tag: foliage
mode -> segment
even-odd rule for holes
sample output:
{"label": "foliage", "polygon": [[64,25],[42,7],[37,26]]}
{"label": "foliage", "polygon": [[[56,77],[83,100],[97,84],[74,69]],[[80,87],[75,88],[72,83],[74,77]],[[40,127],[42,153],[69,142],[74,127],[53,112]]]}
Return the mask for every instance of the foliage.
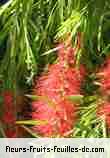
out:
{"label": "foliage", "polygon": [[[72,136],[75,137],[109,137],[106,126],[104,120],[98,120],[96,117],[96,109],[98,100],[97,96],[93,91],[97,89],[96,85],[93,84],[96,79],[94,73],[92,73],[93,69],[95,72],[103,61],[105,57],[109,55],[110,47],[110,43],[109,32],[110,24],[109,20],[110,16],[110,7],[109,0],[102,0],[104,1],[96,0],[27,0],[10,0],[5,3],[0,5],[0,80],[4,82],[0,86],[0,92],[4,89],[12,89],[16,95],[18,88],[23,86],[27,89],[31,87],[33,83],[34,76],[39,75],[42,71],[46,71],[46,68],[49,63],[55,62],[56,58],[56,51],[57,50],[53,49],[59,41],[65,40],[67,34],[70,33],[72,37],[73,46],[75,47],[78,33],[80,31],[83,35],[81,43],[81,48],[77,55],[77,63],[83,62],[86,66],[88,70],[89,74],[86,80],[86,84],[82,87],[85,91],[83,102],[81,102],[81,108],[79,111],[80,119],[78,123],[76,124],[75,131]],[[92,94],[88,93],[92,91],[93,93]],[[90,100],[92,99],[92,101],[87,101]]]}

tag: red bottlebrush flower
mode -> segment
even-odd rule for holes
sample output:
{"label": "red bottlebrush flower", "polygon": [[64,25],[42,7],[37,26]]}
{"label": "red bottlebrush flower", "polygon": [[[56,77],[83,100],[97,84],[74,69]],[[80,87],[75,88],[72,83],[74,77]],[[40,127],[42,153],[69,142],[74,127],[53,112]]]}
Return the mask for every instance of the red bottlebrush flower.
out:
{"label": "red bottlebrush flower", "polygon": [[47,137],[51,137],[52,136],[54,132],[53,127],[51,124],[46,124],[48,125],[36,126],[32,129],[36,132],[36,131],[42,135],[43,136]]}
{"label": "red bottlebrush flower", "polygon": [[74,55],[75,49],[74,49],[70,46],[65,47],[64,44],[60,44],[59,47],[61,47],[61,48],[58,53],[59,60],[60,66],[62,64],[63,65],[67,65],[65,64],[72,65],[75,63],[75,60],[72,59],[74,59]]}
{"label": "red bottlebrush flower", "polygon": [[5,132],[6,137],[9,138],[16,138],[17,137],[16,132],[14,129],[6,129]]}
{"label": "red bottlebrush flower", "polygon": [[[35,119],[40,120],[45,120],[48,122],[44,125],[35,126],[34,129],[33,127],[34,131],[40,132],[41,135],[46,136],[58,135],[62,136],[67,132],[71,130],[76,119],[75,109],[74,105],[70,102],[66,100],[62,100],[62,101],[57,104],[59,105],[56,105],[56,111],[53,107],[51,108],[47,105],[44,103],[40,104],[40,102],[36,103],[35,102],[35,106],[37,110],[36,112],[33,112],[33,116],[32,114],[34,121]],[[38,105],[38,109],[37,107]]]}
{"label": "red bottlebrush flower", "polygon": [[[16,131],[15,123],[16,119],[15,114],[15,109],[14,100],[13,96],[14,97],[13,93],[9,90],[7,90],[2,93],[3,101],[3,112],[1,120],[6,129],[4,129],[5,135],[10,138],[15,137],[17,136],[15,131]],[[11,129],[9,128],[10,126],[11,128]]]}
{"label": "red bottlebrush flower", "polygon": [[[72,95],[77,95],[81,93],[80,89],[82,80],[84,79],[85,73],[85,69],[82,65],[79,69],[77,69],[71,66],[74,65],[74,49],[70,46],[72,45],[64,46],[64,44],[60,44],[63,46],[59,49],[58,56],[59,62],[56,64],[52,64],[49,68],[48,73],[43,75],[38,79],[36,81],[34,88],[34,94],[38,96],[41,96],[41,99],[32,102],[32,109],[33,107],[32,118],[35,120],[45,120],[48,122],[45,124],[41,125],[37,125],[33,127],[34,132],[38,132],[40,134],[45,137],[54,137],[59,136],[64,137],[65,135],[68,136],[70,135],[65,133],[70,133],[71,129],[72,130],[76,120],[76,116],[77,106],[73,103],[67,99],[67,96]],[[42,97],[46,97],[43,100]]]}
{"label": "red bottlebrush flower", "polygon": [[8,124],[13,123],[15,123],[15,115],[14,117],[15,110],[14,106],[13,93],[11,91],[7,90],[8,91],[4,91],[2,95],[3,97],[3,102],[4,104],[3,105],[4,111],[2,119],[4,122],[4,123]]}
{"label": "red bottlebrush flower", "polygon": [[3,115],[2,119],[5,124],[14,124],[15,122],[15,117],[12,110],[12,112],[8,111],[10,112],[5,112]]}
{"label": "red bottlebrush flower", "polygon": [[73,125],[69,124],[70,123],[64,120],[61,120],[59,126],[59,132],[61,136],[65,136],[71,134],[71,132]]}
{"label": "red bottlebrush flower", "polygon": [[98,117],[103,117],[104,116],[106,122],[108,127],[110,128],[110,103],[109,102],[105,102],[103,105],[98,108],[97,113]]}
{"label": "red bottlebrush flower", "polygon": [[110,60],[108,57],[108,60],[107,58],[105,62],[98,72],[98,76],[101,78],[99,78],[100,84],[100,86],[102,94],[105,93],[106,94],[110,92]]}
{"label": "red bottlebrush flower", "polygon": [[2,95],[3,96],[4,104],[5,108],[9,108],[13,107],[13,96],[12,92],[7,90],[8,91],[4,91]]}

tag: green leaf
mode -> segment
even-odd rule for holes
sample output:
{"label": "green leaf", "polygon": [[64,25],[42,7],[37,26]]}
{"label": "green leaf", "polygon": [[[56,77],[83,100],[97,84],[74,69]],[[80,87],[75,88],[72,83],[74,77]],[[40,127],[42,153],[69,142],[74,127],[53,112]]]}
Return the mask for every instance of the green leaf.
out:
{"label": "green leaf", "polygon": [[33,100],[34,101],[38,100],[39,98],[39,96],[35,95],[24,95],[27,97]]}
{"label": "green leaf", "polygon": [[67,98],[71,101],[75,103],[81,103],[83,100],[84,96],[82,95],[70,95],[72,96],[67,96]]}
{"label": "green leaf", "polygon": [[39,135],[35,133],[29,128],[24,125],[19,126],[21,127],[33,137],[37,138],[41,137]]}
{"label": "green leaf", "polygon": [[48,104],[49,106],[54,108],[55,106],[56,108],[56,103],[54,103],[48,96],[44,96],[30,95],[24,95],[26,96],[34,101],[38,101],[36,100],[41,101],[42,101]]}
{"label": "green leaf", "polygon": [[27,125],[44,125],[48,123],[46,120],[24,120],[20,121],[16,121],[16,124],[21,124],[24,125],[22,124]]}

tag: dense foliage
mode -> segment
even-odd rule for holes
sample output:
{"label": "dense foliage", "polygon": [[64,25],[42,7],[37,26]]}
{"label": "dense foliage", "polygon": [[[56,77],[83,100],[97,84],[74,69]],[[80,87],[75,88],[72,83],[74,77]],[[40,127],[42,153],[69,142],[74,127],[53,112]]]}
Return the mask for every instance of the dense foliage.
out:
{"label": "dense foliage", "polygon": [[[32,130],[31,125],[39,125],[41,122],[30,119],[31,108],[28,113],[29,118],[20,116],[20,121],[14,121],[19,119],[18,101],[17,97],[21,95],[28,99],[26,107],[27,106],[31,105],[31,101],[37,98],[31,93],[33,88],[35,76],[40,76],[48,71],[48,65],[57,63],[58,49],[58,43],[64,43],[69,35],[72,40],[72,47],[76,48],[79,43],[76,53],[76,67],[79,68],[80,64],[84,64],[87,70],[87,73],[82,86],[83,94],[82,95],[76,95],[71,98],[75,103],[77,99],[79,105],[77,113],[78,118],[73,130],[71,137],[109,137],[110,119],[109,117],[110,113],[110,100],[109,95],[110,83],[109,79],[110,69],[110,62],[109,58],[110,46],[110,40],[109,36],[110,26],[110,7],[109,0],[99,1],[101,0],[9,0],[5,1],[0,1],[0,107],[0,130],[1,136],[8,136],[5,131],[9,128],[13,128],[14,124],[18,124],[31,135],[37,137],[37,133],[33,133]],[[5,124],[3,120],[7,107],[8,109],[7,102],[10,97],[10,91],[13,99],[11,106],[10,114],[13,110],[15,114],[10,115],[11,119],[10,124],[12,123],[11,127],[6,127],[7,123]],[[5,100],[4,94],[9,98]],[[13,137],[13,132],[9,135]],[[78,44],[78,37],[80,41]],[[28,119],[28,122],[24,119]]]}

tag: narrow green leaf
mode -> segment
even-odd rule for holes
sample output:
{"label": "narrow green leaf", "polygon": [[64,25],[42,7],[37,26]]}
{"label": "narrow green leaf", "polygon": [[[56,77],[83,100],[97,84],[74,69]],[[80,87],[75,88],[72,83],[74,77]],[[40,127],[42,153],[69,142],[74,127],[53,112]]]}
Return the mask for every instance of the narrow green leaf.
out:
{"label": "narrow green leaf", "polygon": [[46,103],[51,107],[55,108],[56,107],[56,103],[54,103],[48,96],[44,96],[30,95],[24,95],[26,96],[34,101],[38,100],[41,101],[45,102]]}
{"label": "narrow green leaf", "polygon": [[46,120],[24,120],[20,121],[16,121],[16,124],[21,124],[24,125],[22,124],[27,125],[44,125],[48,123]]}
{"label": "narrow green leaf", "polygon": [[83,100],[84,96],[82,95],[70,95],[72,96],[67,96],[67,98],[71,101],[75,103],[81,103]]}

